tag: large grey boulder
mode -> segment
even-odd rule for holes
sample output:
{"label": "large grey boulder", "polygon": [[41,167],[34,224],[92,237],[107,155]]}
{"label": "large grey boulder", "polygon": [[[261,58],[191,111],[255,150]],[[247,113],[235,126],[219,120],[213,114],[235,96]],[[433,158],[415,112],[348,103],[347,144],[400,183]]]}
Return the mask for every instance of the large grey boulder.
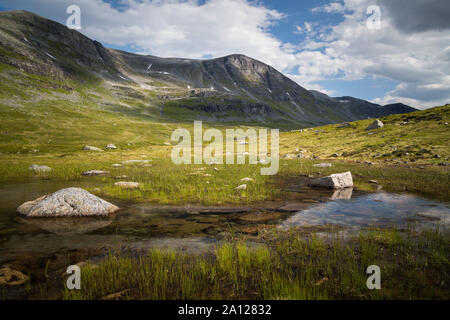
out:
{"label": "large grey boulder", "polygon": [[369,125],[365,130],[372,130],[376,129],[381,128],[384,126],[383,122],[381,122],[381,121],[377,119],[378,120],[376,120]]}
{"label": "large grey boulder", "polygon": [[31,170],[35,172],[47,172],[52,171],[52,168],[49,167],[44,165],[31,165],[29,168],[29,170]]}
{"label": "large grey boulder", "polygon": [[82,216],[106,216],[120,209],[118,207],[80,188],[73,188],[62,189],[52,194],[43,196],[35,200],[26,202],[17,208],[18,213],[26,217],[59,217]]}
{"label": "large grey boulder", "polygon": [[343,173],[339,173],[324,177],[320,178],[313,179],[309,181],[309,186],[314,187],[328,188],[335,189],[340,189],[344,188],[353,187],[353,182],[351,172],[345,172]]}

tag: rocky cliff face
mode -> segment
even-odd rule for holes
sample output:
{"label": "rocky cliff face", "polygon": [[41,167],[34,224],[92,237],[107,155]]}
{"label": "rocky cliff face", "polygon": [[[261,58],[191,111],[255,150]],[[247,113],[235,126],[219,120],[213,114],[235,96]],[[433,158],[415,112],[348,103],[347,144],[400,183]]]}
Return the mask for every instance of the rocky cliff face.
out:
{"label": "rocky cliff face", "polygon": [[143,88],[155,92],[160,98],[161,115],[167,103],[182,108],[210,113],[240,112],[247,117],[254,115],[263,116],[269,121],[279,121],[309,126],[383,116],[388,114],[414,111],[415,109],[399,104],[384,107],[351,97],[332,98],[318,92],[308,91],[270,66],[247,56],[237,54],[209,60],[201,60],[144,56],[106,48],[78,32],[58,23],[25,11],[0,12],[0,63],[11,66],[27,73],[46,76],[59,81],[69,80],[88,85],[93,82],[102,83],[115,83],[112,92],[119,87],[128,89],[120,91],[122,96],[132,93],[131,99],[142,94],[144,104],[146,95],[138,91]]}

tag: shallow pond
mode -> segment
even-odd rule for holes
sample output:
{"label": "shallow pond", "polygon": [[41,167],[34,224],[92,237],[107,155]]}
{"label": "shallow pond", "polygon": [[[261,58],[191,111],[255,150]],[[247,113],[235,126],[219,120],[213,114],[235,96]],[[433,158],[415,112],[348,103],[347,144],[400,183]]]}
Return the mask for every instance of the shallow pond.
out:
{"label": "shallow pond", "polygon": [[156,247],[170,247],[193,252],[201,252],[214,246],[215,242],[224,234],[237,231],[251,234],[260,227],[288,228],[294,226],[340,225],[351,229],[370,226],[403,226],[414,224],[423,227],[448,227],[450,216],[450,204],[426,199],[415,195],[389,193],[382,191],[371,193],[365,193],[349,190],[338,191],[303,189],[295,190],[296,198],[291,201],[261,203],[250,207],[236,207],[206,208],[190,206],[160,206],[143,203],[136,204],[122,203],[108,199],[122,208],[118,213],[107,219],[88,218],[24,219],[17,216],[15,209],[22,203],[65,187],[73,186],[86,187],[99,182],[94,179],[58,183],[37,179],[25,183],[5,184],[0,187],[0,264],[18,261],[27,256],[46,257],[52,254],[77,250],[96,250],[126,247],[136,249],[146,249]]}

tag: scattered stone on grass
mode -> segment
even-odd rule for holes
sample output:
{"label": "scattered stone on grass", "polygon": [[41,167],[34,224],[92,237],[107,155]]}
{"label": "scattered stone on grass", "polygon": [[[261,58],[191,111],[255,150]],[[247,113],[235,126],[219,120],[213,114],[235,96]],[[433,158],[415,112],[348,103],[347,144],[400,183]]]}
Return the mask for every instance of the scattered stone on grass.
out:
{"label": "scattered stone on grass", "polygon": [[139,183],[137,182],[131,182],[122,181],[114,183],[115,186],[118,186],[124,189],[134,189],[139,188]]}
{"label": "scattered stone on grass", "polygon": [[52,171],[52,168],[49,167],[45,165],[31,165],[29,168],[29,170],[31,170],[37,173],[42,172],[47,172]]}
{"label": "scattered stone on grass", "polygon": [[101,149],[93,146],[89,146],[87,145],[83,147],[83,150],[86,151],[105,151]]}
{"label": "scattered stone on grass", "polygon": [[377,119],[378,120],[376,120],[369,125],[365,130],[372,130],[376,129],[381,128],[384,126],[383,122]]}
{"label": "scattered stone on grass", "polygon": [[312,165],[315,167],[319,167],[323,168],[327,167],[331,167],[333,165],[330,163],[318,163],[320,164],[316,164]]}
{"label": "scattered stone on grass", "polygon": [[97,170],[88,170],[90,171],[86,171],[81,174],[84,176],[91,176],[106,175],[110,173],[109,171]]}

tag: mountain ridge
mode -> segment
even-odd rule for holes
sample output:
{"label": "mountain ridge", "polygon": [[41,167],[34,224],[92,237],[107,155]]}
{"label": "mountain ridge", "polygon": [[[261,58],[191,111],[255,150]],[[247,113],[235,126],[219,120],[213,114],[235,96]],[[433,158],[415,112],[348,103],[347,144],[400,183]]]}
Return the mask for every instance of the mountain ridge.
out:
{"label": "mountain ridge", "polygon": [[149,55],[142,55],[104,47],[100,42],[90,39],[77,31],[56,22],[25,11],[0,11],[0,63],[15,67],[24,72],[47,77],[62,82],[73,81],[87,85],[100,84],[114,95],[116,90],[121,91],[117,95],[125,100],[138,99],[139,103],[159,109],[159,116],[166,118],[174,118],[178,112],[182,119],[195,118],[222,122],[242,120],[264,124],[275,123],[287,123],[293,126],[311,126],[385,116],[390,114],[411,112],[417,110],[402,104],[382,106],[352,97],[331,98],[322,93],[307,90],[269,65],[241,54],[234,54],[212,59],[163,58]]}

